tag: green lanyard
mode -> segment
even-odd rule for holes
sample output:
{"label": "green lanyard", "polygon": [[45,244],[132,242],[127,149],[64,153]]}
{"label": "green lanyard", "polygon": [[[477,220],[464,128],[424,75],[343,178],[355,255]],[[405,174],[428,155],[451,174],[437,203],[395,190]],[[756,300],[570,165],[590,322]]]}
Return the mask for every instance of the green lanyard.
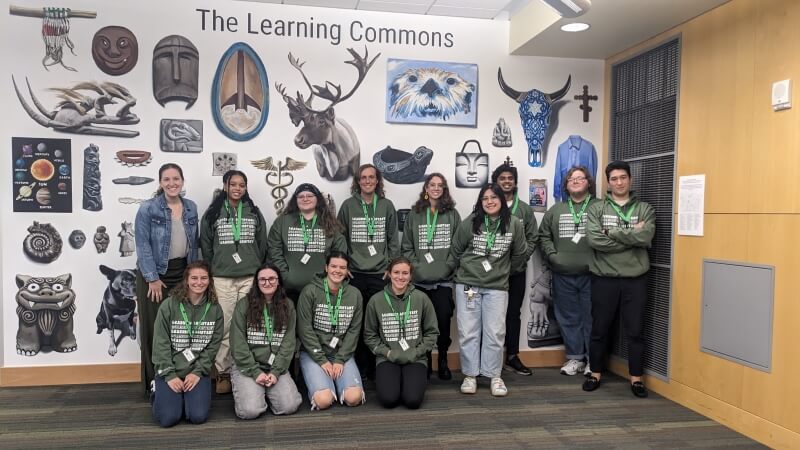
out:
{"label": "green lanyard", "polygon": [[272,345],[273,335],[273,328],[271,320],[268,314],[268,310],[267,310],[266,305],[263,309],[263,314],[265,329],[267,336],[268,340],[268,344],[271,350]]}
{"label": "green lanyard", "polygon": [[[190,343],[190,345],[195,331],[193,329],[192,324],[189,320],[183,303],[180,303],[179,306],[183,319],[186,328]],[[196,322],[198,325],[203,322],[210,307],[210,303],[206,303],[205,309],[203,314],[198,322]]]}
{"label": "green lanyard", "polygon": [[[375,232],[375,217],[370,217],[368,211],[366,203],[361,198],[361,203],[364,215],[366,220],[367,230],[369,237],[372,238]],[[373,209],[373,214],[376,214],[377,202],[377,194],[373,194],[373,199],[372,203]]]}
{"label": "green lanyard", "polygon": [[486,230],[487,237],[486,240],[486,256],[490,256],[489,255],[494,245],[495,240],[497,232],[500,226],[501,219],[499,217],[494,230],[490,232],[490,223],[489,218],[485,214],[484,219]]}
{"label": "green lanyard", "polygon": [[[237,212],[232,229],[234,241],[237,246],[238,246],[240,239],[241,232],[242,214],[242,203],[240,200],[237,207]],[[229,201],[225,199],[225,209],[230,217]]]}
{"label": "green lanyard", "polygon": [[631,218],[636,205],[635,202],[631,204],[630,208],[625,215],[618,206],[611,200],[607,200],[611,205],[616,212],[620,219],[626,224],[630,224]]}
{"label": "green lanyard", "polygon": [[583,203],[579,213],[576,215],[571,197],[568,200],[569,209],[574,223],[576,228],[576,233],[578,228],[585,210],[589,203],[591,197],[587,196]]}
{"label": "green lanyard", "polygon": [[406,302],[406,307],[405,312],[403,318],[398,314],[394,308],[388,293],[384,290],[383,294],[386,301],[395,317],[398,322],[400,329],[402,333],[402,337],[405,337],[405,329],[409,319],[410,315],[411,299],[407,296],[402,300]]}
{"label": "green lanyard", "polygon": [[519,198],[518,194],[515,194],[514,200],[512,205],[511,212],[513,214],[515,214],[518,208],[519,204]]}
{"label": "green lanyard", "polygon": [[310,238],[310,230],[313,230],[315,227],[317,219],[317,215],[315,214],[312,219],[310,229],[306,229],[306,222],[303,215],[300,213],[300,220],[301,228],[303,235],[304,246],[308,245]]}
{"label": "green lanyard", "polygon": [[335,307],[332,306],[330,295],[330,290],[328,284],[327,277],[323,281],[323,282],[326,299],[326,304],[331,325],[335,328],[337,326],[344,287],[345,286],[340,286],[337,296],[337,301]]}
{"label": "green lanyard", "polygon": [[426,212],[426,229],[427,243],[430,248],[434,237],[435,231],[437,225],[438,213],[438,209],[434,213],[433,220],[431,223],[430,208],[428,208]]}

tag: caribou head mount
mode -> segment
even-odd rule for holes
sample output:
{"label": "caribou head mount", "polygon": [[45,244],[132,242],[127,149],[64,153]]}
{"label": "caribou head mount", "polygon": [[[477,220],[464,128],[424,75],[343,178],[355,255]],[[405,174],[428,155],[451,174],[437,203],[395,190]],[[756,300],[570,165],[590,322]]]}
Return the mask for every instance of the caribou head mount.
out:
{"label": "caribou head mount", "polygon": [[528,164],[532,167],[540,167],[544,165],[543,148],[550,123],[551,110],[554,103],[566,95],[571,85],[571,74],[567,79],[566,83],[560,90],[550,93],[544,93],[535,89],[524,92],[515,90],[506,84],[502,75],[502,70],[498,67],[498,81],[503,92],[520,104],[518,109],[529,151]]}
{"label": "caribou head mount", "polygon": [[[300,72],[309,91],[308,99],[298,91],[294,98],[286,94],[286,90],[283,85],[276,83],[275,87],[282,96],[288,107],[290,120],[296,127],[302,123],[302,127],[294,139],[295,146],[302,149],[312,147],[319,175],[331,181],[344,181],[355,173],[360,164],[360,147],[353,129],[344,121],[335,115],[334,106],[350,98],[362,83],[366,75],[380,54],[369,60],[368,51],[365,47],[364,57],[351,48],[347,48],[353,59],[344,62],[355,67],[358,73],[358,78],[349,92],[343,94],[341,86],[328,81],[322,86],[312,84],[303,70],[304,62],[289,53],[288,58],[291,65]],[[315,97],[331,102],[323,109],[313,109],[312,104]]]}

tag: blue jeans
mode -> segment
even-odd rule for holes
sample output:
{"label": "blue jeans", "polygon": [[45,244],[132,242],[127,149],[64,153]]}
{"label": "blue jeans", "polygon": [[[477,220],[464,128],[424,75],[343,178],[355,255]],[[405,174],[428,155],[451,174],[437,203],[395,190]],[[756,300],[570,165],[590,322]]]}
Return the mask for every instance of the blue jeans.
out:
{"label": "blue jeans", "polygon": [[503,350],[506,328],[506,313],[508,302],[508,292],[497,290],[472,287],[477,292],[473,298],[474,305],[468,305],[468,298],[464,284],[457,283],[455,287],[458,332],[459,336],[461,370],[465,375],[474,377],[480,375],[493,378],[501,376],[503,355]]}
{"label": "blue jeans", "polygon": [[211,382],[208,376],[200,377],[200,381],[191,391],[176,393],[169,386],[163,377],[155,376],[155,396],[152,408],[154,420],[162,427],[170,427],[178,423],[184,415],[189,423],[200,424],[206,422],[209,415],[211,400]]}
{"label": "blue jeans", "polygon": [[353,356],[345,362],[343,371],[339,378],[335,380],[328,375],[317,362],[312,359],[305,351],[300,351],[299,358],[302,373],[308,390],[308,396],[312,401],[312,409],[316,408],[313,402],[314,393],[327,389],[335,393],[337,399],[343,403],[343,394],[346,389],[352,387],[357,387],[363,390],[360,372]]}
{"label": "blue jeans", "polygon": [[552,279],[554,310],[561,332],[565,347],[566,358],[577,360],[588,359],[591,338],[592,318],[591,285],[591,275],[566,275],[552,272]]}

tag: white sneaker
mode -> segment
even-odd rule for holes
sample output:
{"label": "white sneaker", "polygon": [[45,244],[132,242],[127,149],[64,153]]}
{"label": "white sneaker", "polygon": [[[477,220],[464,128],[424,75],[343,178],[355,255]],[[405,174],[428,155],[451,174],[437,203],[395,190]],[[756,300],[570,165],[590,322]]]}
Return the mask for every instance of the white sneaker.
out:
{"label": "white sneaker", "polygon": [[565,362],[560,371],[561,375],[566,375],[573,376],[579,373],[584,370],[586,364],[580,360],[570,359]]}
{"label": "white sneaker", "polygon": [[491,395],[498,397],[503,397],[507,395],[508,391],[506,386],[503,381],[501,377],[491,378]]}
{"label": "white sneaker", "polygon": [[466,394],[472,394],[476,393],[477,387],[477,382],[475,377],[465,376],[460,388],[461,393]]}
{"label": "white sneaker", "polygon": [[585,367],[583,373],[585,377],[588,377],[592,375],[592,371],[591,370],[588,361],[585,365]]}

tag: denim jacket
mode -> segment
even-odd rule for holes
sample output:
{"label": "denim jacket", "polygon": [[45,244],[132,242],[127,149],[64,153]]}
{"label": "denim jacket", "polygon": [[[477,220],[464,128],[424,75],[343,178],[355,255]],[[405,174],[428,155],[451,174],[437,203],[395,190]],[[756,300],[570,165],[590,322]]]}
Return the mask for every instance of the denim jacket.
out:
{"label": "denim jacket", "polygon": [[[166,273],[170,249],[171,225],[171,211],[166,202],[164,193],[142,203],[137,213],[135,221],[135,241],[137,256],[137,266],[145,281],[150,282],[159,279],[159,275]],[[188,199],[182,198],[183,206],[182,220],[188,241],[188,250],[187,261],[191,263],[199,258],[198,218],[197,207],[195,203]]]}

